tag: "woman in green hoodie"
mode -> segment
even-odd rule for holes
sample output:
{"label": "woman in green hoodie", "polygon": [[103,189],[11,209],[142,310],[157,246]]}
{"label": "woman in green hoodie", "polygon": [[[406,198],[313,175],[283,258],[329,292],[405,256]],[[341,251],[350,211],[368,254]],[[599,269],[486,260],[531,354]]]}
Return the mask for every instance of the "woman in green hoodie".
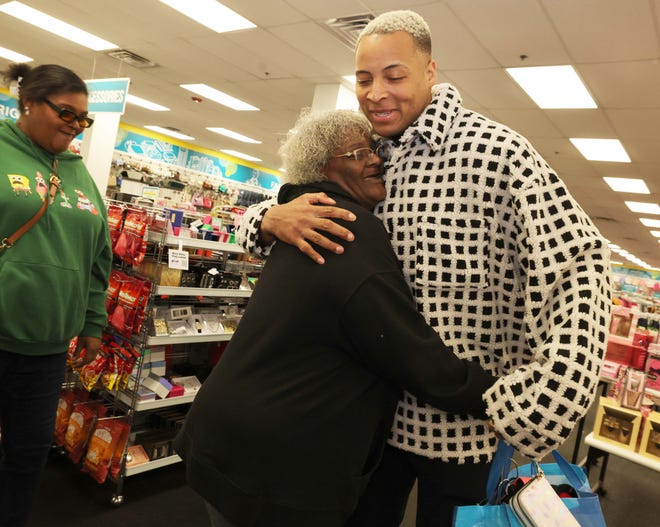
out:
{"label": "woman in green hoodie", "polygon": [[[79,336],[80,348],[86,348],[85,363],[93,358],[100,347],[102,330],[106,323],[104,300],[112,257],[104,205],[100,194],[81,158],[68,150],[71,141],[94,122],[87,114],[88,93],[84,81],[72,71],[59,65],[43,65],[33,68],[24,64],[13,64],[4,73],[5,79],[18,85],[20,118],[14,123],[8,120],[0,123],[0,524],[4,527],[24,526],[52,440],[57,402],[65,371],[66,352],[71,338]],[[40,208],[45,201],[48,205],[43,215],[20,238],[15,234]],[[60,186],[49,188],[52,175]]]}

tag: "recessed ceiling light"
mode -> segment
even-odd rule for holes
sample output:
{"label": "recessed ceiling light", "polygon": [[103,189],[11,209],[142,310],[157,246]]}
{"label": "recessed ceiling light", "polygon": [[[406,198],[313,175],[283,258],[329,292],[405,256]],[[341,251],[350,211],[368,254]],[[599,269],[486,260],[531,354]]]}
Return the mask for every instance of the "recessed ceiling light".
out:
{"label": "recessed ceiling light", "polygon": [[236,110],[243,111],[259,111],[259,109],[247,103],[209,86],[205,84],[182,84],[180,87],[223,105]]}
{"label": "recessed ceiling light", "polygon": [[34,59],[3,47],[0,47],[0,56],[12,62],[18,63],[22,63],[29,62],[33,61]]}
{"label": "recessed ceiling light", "polygon": [[126,98],[126,102],[154,111],[170,111],[170,108],[165,107],[134,95],[127,94]]}
{"label": "recessed ceiling light", "polygon": [[209,28],[219,33],[228,32],[243,29],[247,29],[256,27],[256,25],[247,19],[220,3],[214,0],[159,0],[163,3],[178,11],[184,15]]}
{"label": "recessed ceiling light", "polygon": [[218,134],[238,140],[243,142],[257,144],[261,144],[263,141],[256,140],[225,128],[217,127],[207,127],[207,130],[211,131]]}
{"label": "recessed ceiling light", "polygon": [[655,203],[650,203],[630,201],[625,201],[626,206],[633,212],[637,213],[652,214],[660,215],[660,206]]}
{"label": "recessed ceiling light", "polygon": [[651,194],[643,179],[608,177],[604,177],[605,182],[616,192],[647,194]]}
{"label": "recessed ceiling light", "polygon": [[69,40],[93,50],[97,51],[113,49],[119,46],[44,13],[17,1],[12,1],[4,4],[0,5],[0,11],[61,37]]}
{"label": "recessed ceiling light", "polygon": [[164,127],[152,125],[145,125],[144,128],[169,136],[179,139],[184,140],[194,140],[195,138],[187,135]]}
{"label": "recessed ceiling light", "polygon": [[647,227],[654,228],[660,228],[660,220],[654,219],[644,218],[640,218],[640,222]]}
{"label": "recessed ceiling light", "polygon": [[511,76],[534,101],[541,108],[548,109],[571,108],[597,108],[597,106],[572,66],[568,65],[558,66],[524,67],[506,69]]}
{"label": "recessed ceiling light", "polygon": [[594,161],[629,162],[632,162],[619,140],[615,139],[569,138],[573,144],[582,154],[587,160]]}
{"label": "recessed ceiling light", "polygon": [[237,151],[229,149],[222,149],[221,152],[231,155],[238,158],[244,159],[250,161],[258,162],[262,161],[262,159]]}

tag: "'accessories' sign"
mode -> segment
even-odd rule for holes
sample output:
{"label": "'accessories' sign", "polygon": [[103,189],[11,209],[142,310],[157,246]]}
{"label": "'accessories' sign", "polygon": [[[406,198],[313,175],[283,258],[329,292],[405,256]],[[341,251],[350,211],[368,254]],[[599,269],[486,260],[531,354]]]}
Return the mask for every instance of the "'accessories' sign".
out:
{"label": "'accessories' sign", "polygon": [[85,81],[89,92],[88,103],[88,110],[90,114],[105,113],[116,113],[123,114],[125,109],[126,97],[130,80],[129,78],[112,78],[108,79],[95,79]]}

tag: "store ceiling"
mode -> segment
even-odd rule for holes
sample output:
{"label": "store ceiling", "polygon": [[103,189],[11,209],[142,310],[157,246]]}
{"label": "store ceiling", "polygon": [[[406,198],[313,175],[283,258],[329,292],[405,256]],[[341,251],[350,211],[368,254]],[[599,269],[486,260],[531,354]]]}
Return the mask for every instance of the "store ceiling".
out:
{"label": "store ceiling", "polygon": [[[193,143],[211,149],[229,148],[257,156],[265,167],[279,169],[277,146],[303,107],[311,106],[316,84],[337,84],[354,71],[352,50],[324,26],[329,19],[410,7],[424,16],[431,26],[440,82],[452,82],[461,92],[466,106],[508,125],[528,138],[566,182],[569,188],[606,237],[654,267],[660,267],[660,243],[625,205],[624,200],[660,202],[660,0],[361,0],[224,0],[224,4],[255,23],[258,28],[220,35],[184,17],[157,0],[23,0],[27,4],[95,34],[155,63],[154,67],[137,69],[99,52],[92,51],[0,13],[0,46],[34,57],[36,63],[60,63],[77,71],[84,78],[131,77],[130,93],[173,109],[169,112],[151,112],[129,104],[121,121],[139,127],[150,124],[176,128],[197,139]],[[573,64],[599,106],[593,110],[540,110],[505,72],[504,67]],[[587,162],[569,141],[569,137],[618,138],[623,144],[633,163]],[[205,83],[260,108],[259,112],[237,112],[207,100],[197,105],[180,83]],[[650,195],[615,194],[603,181],[603,176],[643,178],[651,191]],[[223,127],[263,141],[261,145],[249,145],[206,131],[210,126]],[[0,58],[0,68],[8,61]]]}

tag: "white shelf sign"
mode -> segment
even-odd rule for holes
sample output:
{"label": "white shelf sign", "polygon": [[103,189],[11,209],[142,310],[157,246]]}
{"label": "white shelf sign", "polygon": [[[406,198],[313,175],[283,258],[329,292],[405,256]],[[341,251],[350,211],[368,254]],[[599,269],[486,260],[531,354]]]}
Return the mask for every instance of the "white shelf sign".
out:
{"label": "white shelf sign", "polygon": [[189,270],[189,252],[181,250],[177,250],[170,248],[168,252],[168,267],[172,269]]}

